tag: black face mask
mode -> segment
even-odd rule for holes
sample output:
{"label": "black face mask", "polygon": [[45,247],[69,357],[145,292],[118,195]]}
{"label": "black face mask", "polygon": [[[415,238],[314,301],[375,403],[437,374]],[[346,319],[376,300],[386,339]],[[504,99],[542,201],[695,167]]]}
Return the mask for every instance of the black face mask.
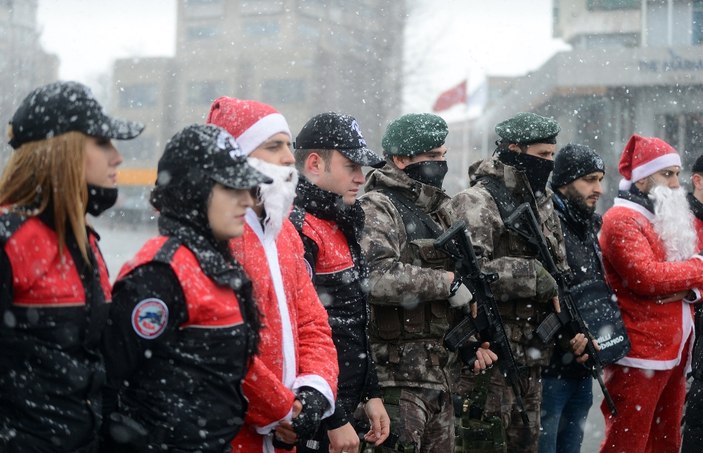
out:
{"label": "black face mask", "polygon": [[516,168],[525,172],[533,192],[536,196],[539,193],[546,194],[546,185],[550,175],[554,167],[554,161],[534,156],[521,152],[520,153],[507,150],[503,151],[499,154],[499,160],[505,164]]}
{"label": "black face mask", "polygon": [[87,213],[88,213],[96,217],[111,207],[116,203],[118,195],[118,188],[108,188],[100,187],[88,184],[88,194]]}
{"label": "black face mask", "polygon": [[443,181],[448,171],[447,162],[443,160],[441,161],[426,161],[410,164],[403,170],[409,177],[421,183],[429,185],[441,189],[443,184]]}

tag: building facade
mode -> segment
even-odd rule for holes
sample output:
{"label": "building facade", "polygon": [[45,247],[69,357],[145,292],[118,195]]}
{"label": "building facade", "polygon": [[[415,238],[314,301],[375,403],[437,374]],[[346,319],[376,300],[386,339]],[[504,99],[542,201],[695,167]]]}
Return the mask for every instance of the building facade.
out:
{"label": "building facade", "polygon": [[[30,91],[36,87],[56,80],[58,75],[58,59],[55,55],[46,53],[41,47],[39,40],[40,35],[37,24],[37,0],[0,0],[0,111],[2,115],[1,121],[4,125],[8,123],[19,104]],[[6,154],[2,153],[5,158],[0,158],[0,168],[4,165]],[[1,131],[5,132],[5,126]]]}
{"label": "building facade", "polygon": [[494,125],[520,111],[530,111],[555,118],[561,126],[558,147],[570,142],[589,145],[605,158],[607,171],[604,209],[613,200],[619,178],[617,167],[620,154],[631,133],[662,137],[681,152],[685,171],[703,152],[703,0],[553,0],[554,36],[565,40],[573,49],[555,55],[536,71],[512,80],[501,79],[492,87],[499,95],[490,97],[482,116],[470,122],[450,126],[467,128],[468,153],[471,161],[491,155],[495,147]]}
{"label": "building facade", "polygon": [[405,2],[384,2],[383,7],[373,0],[347,2],[340,0],[178,0],[176,47],[175,58],[119,59],[115,64],[113,76],[114,86],[112,111],[117,115],[146,122],[147,128],[142,136],[123,147],[126,168],[154,168],[167,139],[186,124],[204,121],[212,100],[222,95],[259,100],[273,105],[285,115],[295,136],[308,118],[318,113],[331,110],[345,112],[357,118],[370,144],[380,143],[380,138],[387,121],[400,113],[402,49]]}

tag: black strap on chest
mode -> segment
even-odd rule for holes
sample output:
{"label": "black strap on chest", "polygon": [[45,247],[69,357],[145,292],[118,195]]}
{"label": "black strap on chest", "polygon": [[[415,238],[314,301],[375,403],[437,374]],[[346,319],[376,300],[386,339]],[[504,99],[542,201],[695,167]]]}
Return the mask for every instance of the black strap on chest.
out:
{"label": "black strap on chest", "polygon": [[426,213],[419,208],[404,194],[399,190],[384,188],[377,191],[387,196],[391,202],[396,208],[401,216],[406,232],[407,242],[419,239],[435,239],[443,233],[443,229]]}
{"label": "black strap on chest", "polygon": [[507,187],[495,178],[488,176],[481,176],[477,182],[481,184],[490,194],[497,206],[502,220],[504,220],[510,216],[517,208],[519,204],[517,199],[515,197],[507,188]]}

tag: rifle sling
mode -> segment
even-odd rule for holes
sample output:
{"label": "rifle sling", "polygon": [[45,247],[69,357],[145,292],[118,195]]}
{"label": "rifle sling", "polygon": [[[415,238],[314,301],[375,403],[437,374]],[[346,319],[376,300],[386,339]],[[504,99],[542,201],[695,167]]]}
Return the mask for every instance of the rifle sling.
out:
{"label": "rifle sling", "polygon": [[[443,229],[425,212],[422,210],[400,190],[388,188],[377,189],[377,191],[387,196],[391,202],[397,209],[406,227],[406,235],[409,241],[417,239],[426,239],[430,238],[435,239],[443,233]],[[421,221],[423,228],[417,227],[412,231],[408,231],[407,225],[417,225],[417,218]]]}

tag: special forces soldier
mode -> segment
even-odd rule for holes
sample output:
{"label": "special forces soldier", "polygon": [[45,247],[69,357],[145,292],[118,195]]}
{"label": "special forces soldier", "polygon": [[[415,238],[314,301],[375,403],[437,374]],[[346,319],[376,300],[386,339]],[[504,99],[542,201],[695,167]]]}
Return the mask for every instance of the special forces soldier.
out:
{"label": "special forces soldier", "polygon": [[[519,452],[537,452],[540,425],[541,367],[549,363],[552,348],[533,336],[533,332],[545,314],[558,307],[557,288],[555,280],[537,258],[537,254],[526,241],[505,228],[504,220],[516,207],[525,202],[529,203],[537,217],[558,268],[567,271],[564,243],[559,221],[552,204],[551,191],[546,186],[553,164],[557,135],[560,129],[554,120],[530,113],[520,113],[498,124],[495,129],[499,137],[495,156],[475,163],[469,169],[471,187],[456,195],[451,202],[452,212],[467,223],[474,245],[482,258],[484,271],[498,274],[499,278],[492,286],[515,359],[527,368],[522,375],[523,400],[529,421],[526,425],[521,418],[513,391],[501,373],[492,372],[488,381],[477,385],[483,386],[479,393],[487,393],[483,413],[484,418],[499,417],[502,421],[506,437],[502,451]],[[586,346],[585,336],[580,334],[570,341],[578,357]]]}
{"label": "special forces soldier", "polygon": [[[382,143],[387,162],[383,168],[374,170],[368,175],[364,195],[360,200],[366,219],[361,245],[369,264],[370,300],[372,315],[369,335],[385,404],[391,420],[392,431],[399,435],[400,445],[421,452],[452,452],[454,447],[454,424],[449,375],[456,358],[442,346],[442,338],[455,311],[451,308],[469,304],[472,295],[463,284],[454,284],[453,263],[432,246],[434,241],[448,226],[451,216],[447,210],[449,198],[441,189],[447,170],[445,139],[448,133],[447,123],[441,118],[431,114],[407,114],[393,121],[386,130]],[[474,369],[486,368],[497,357],[486,348],[478,348]]]}

